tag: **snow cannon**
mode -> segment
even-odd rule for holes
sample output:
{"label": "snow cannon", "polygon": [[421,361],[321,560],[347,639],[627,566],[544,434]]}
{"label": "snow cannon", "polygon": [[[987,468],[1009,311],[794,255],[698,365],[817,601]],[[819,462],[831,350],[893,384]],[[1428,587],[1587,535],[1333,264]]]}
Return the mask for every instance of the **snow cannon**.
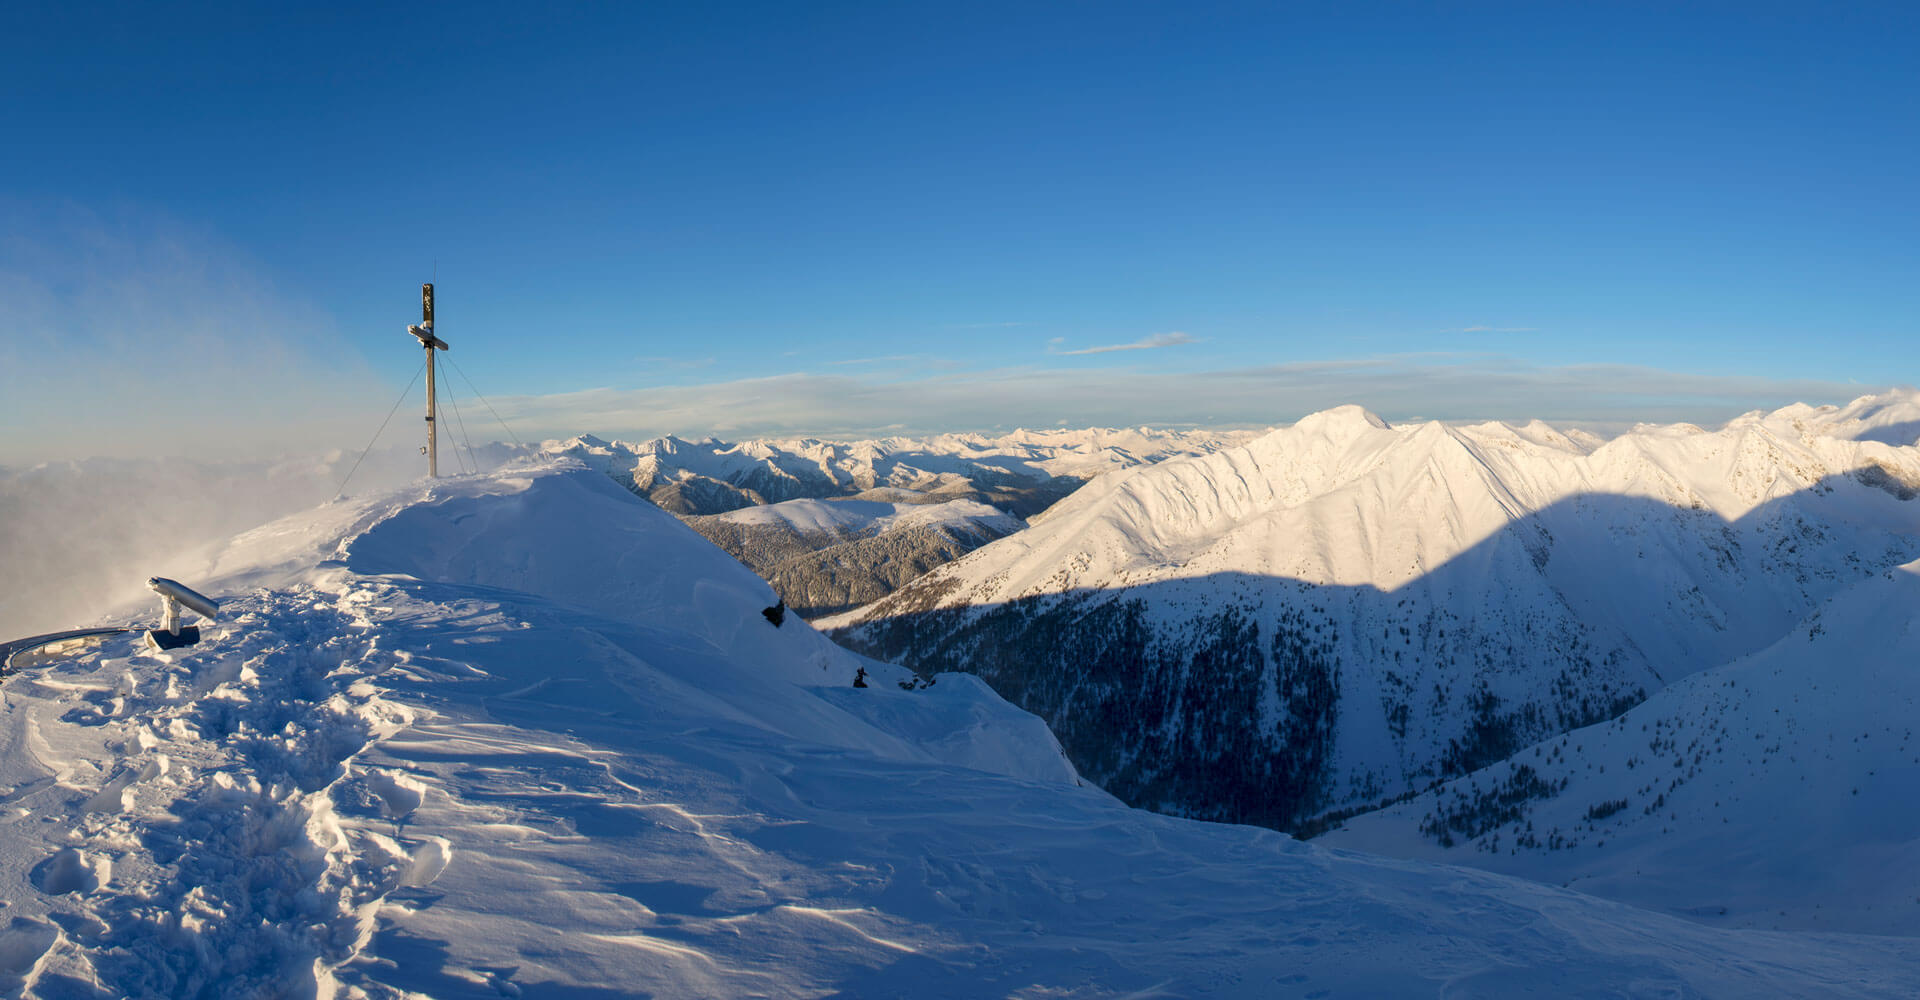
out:
{"label": "snow cannon", "polygon": [[157,650],[167,650],[196,644],[201,638],[198,626],[180,626],[179,621],[181,605],[210,621],[217,615],[219,606],[217,602],[174,580],[153,576],[146,582],[149,588],[162,596],[162,617],[161,628],[147,631],[147,642]]}

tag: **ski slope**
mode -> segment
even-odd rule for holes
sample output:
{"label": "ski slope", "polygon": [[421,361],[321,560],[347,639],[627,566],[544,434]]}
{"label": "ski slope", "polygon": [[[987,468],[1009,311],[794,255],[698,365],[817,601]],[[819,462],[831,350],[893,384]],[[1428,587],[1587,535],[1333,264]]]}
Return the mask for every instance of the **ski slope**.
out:
{"label": "ski slope", "polygon": [[329,505],[240,536],[191,581],[222,600],[223,619],[200,646],[154,656],[125,639],[6,679],[0,702],[0,990],[41,997],[958,996],[1906,996],[1920,976],[1920,946],[1908,939],[1723,930],[1502,875],[1321,849],[1266,830],[1192,822],[1128,809],[1078,779],[1045,727],[962,674],[917,686],[903,669],[853,657],[792,617],[777,629],[762,616],[769,587],[670,517],[593,471],[558,467],[444,480]]}

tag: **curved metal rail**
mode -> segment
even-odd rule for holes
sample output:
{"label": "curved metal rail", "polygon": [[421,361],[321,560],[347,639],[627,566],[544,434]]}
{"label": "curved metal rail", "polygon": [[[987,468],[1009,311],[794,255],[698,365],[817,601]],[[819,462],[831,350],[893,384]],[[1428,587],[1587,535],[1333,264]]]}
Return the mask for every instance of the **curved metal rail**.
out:
{"label": "curved metal rail", "polygon": [[14,672],[16,659],[24,660],[29,654],[47,647],[74,640],[120,634],[135,630],[115,627],[72,630],[41,635],[0,643],[0,676]]}

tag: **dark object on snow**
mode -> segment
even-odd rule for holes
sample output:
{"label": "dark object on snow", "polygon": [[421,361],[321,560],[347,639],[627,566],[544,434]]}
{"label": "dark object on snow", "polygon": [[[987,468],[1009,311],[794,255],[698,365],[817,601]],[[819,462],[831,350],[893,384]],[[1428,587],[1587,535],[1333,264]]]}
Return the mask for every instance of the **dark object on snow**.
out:
{"label": "dark object on snow", "polygon": [[777,605],[763,609],[761,613],[769,622],[777,628],[783,624],[786,612],[783,598]]}
{"label": "dark object on snow", "polygon": [[912,691],[924,689],[932,686],[935,682],[934,678],[921,675],[916,675],[909,679],[898,682],[901,690]]}
{"label": "dark object on snow", "polygon": [[868,687],[866,680],[867,672],[864,667],[858,668],[856,676],[853,683],[853,687],[858,688],[864,688]]}
{"label": "dark object on snow", "polygon": [[147,636],[150,643],[158,650],[168,650],[196,644],[201,639],[200,630],[197,626],[179,626],[177,633],[161,629],[148,630]]}

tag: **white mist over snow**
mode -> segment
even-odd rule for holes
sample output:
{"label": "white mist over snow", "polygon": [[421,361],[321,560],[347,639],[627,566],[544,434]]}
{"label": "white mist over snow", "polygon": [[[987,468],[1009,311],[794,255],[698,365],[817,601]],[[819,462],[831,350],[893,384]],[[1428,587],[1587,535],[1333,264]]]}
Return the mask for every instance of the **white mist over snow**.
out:
{"label": "white mist over snow", "polygon": [[1077,780],[1046,728],[964,675],[906,691],[906,671],[849,655],[794,618],[777,629],[760,614],[771,589],[673,519],[577,466],[455,478],[330,504],[234,538],[199,582],[224,602],[223,621],[200,646],[156,656],[126,640],[6,678],[0,710],[0,880],[8,905],[0,936],[0,987],[33,995],[478,997],[527,995],[1064,997],[1069,996],[1491,995],[1902,996],[1920,976],[1920,947],[1904,939],[1725,931],[1505,876],[1323,850],[1259,828],[1207,825],[1129,810]]}
{"label": "white mist over snow", "polygon": [[[422,476],[424,460],[411,446],[380,448],[366,455],[337,451],[305,458],[220,462],[192,459],[95,458],[0,471],[0,636],[0,640],[87,626],[104,620],[118,625],[149,614],[151,597],[143,582],[153,575],[195,579],[205,572],[210,556],[238,534],[272,520],[329,501],[352,471],[348,493],[391,488]],[[499,445],[477,449],[477,461],[490,470],[512,461],[515,453]]]}

